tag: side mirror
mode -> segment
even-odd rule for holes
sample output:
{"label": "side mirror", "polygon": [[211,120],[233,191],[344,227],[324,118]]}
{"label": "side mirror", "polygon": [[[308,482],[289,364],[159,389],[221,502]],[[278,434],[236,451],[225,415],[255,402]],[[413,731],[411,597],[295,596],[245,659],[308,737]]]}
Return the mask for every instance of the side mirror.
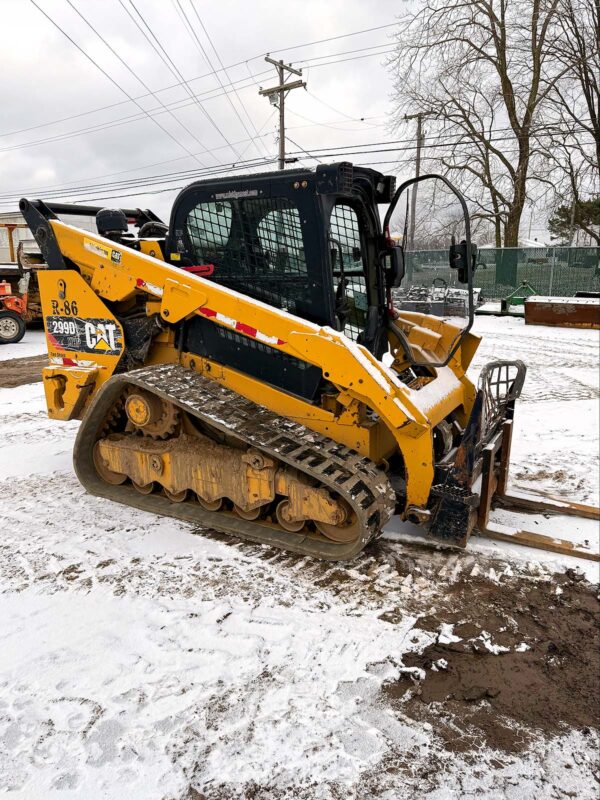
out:
{"label": "side mirror", "polygon": [[[451,268],[458,270],[458,279],[460,283],[468,283],[467,243],[464,239],[457,245],[453,238],[449,251],[449,263]],[[472,261],[471,270],[473,274],[476,268],[477,252],[477,248],[475,244],[471,244]]]}
{"label": "side mirror", "polygon": [[399,287],[405,275],[405,262],[403,246],[399,244],[395,244],[388,248],[384,255],[384,265],[386,285],[391,288]]}

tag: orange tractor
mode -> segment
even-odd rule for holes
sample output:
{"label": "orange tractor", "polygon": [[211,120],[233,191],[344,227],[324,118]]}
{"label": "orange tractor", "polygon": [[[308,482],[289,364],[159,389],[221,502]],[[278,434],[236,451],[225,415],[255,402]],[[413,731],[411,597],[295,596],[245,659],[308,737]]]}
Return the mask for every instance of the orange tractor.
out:
{"label": "orange tractor", "polygon": [[24,336],[26,329],[25,318],[27,310],[27,294],[18,295],[13,292],[11,284],[6,281],[0,281],[0,344],[7,344],[19,342]]}

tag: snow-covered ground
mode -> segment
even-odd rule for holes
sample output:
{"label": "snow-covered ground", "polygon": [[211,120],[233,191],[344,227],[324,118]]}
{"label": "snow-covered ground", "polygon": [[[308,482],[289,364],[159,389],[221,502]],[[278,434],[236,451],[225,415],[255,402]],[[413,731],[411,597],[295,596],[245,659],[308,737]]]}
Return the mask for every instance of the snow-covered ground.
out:
{"label": "snow-covered ground", "polygon": [[[56,423],[45,418],[42,384],[0,390],[0,768],[0,788],[16,798],[137,798],[149,800],[324,798],[491,798],[597,797],[593,774],[594,742],[578,730],[550,737],[533,736],[527,749],[506,755],[486,744],[473,753],[447,750],[431,722],[412,718],[383,700],[382,685],[403,675],[406,657],[440,640],[441,633],[424,624],[424,616],[434,614],[461,576],[477,574],[501,585],[517,574],[533,584],[546,579],[552,566],[573,566],[571,561],[481,541],[463,554],[445,554],[385,538],[381,548],[349,565],[324,564],[202,532],[175,520],[160,518],[85,495],[73,473],[70,454],[77,423]],[[517,411],[512,478],[520,488],[547,489],[588,503],[598,503],[598,332],[530,327],[515,319],[478,318],[475,329],[485,335],[474,369],[491,358],[518,357],[531,364],[525,392]]]}
{"label": "snow-covered ground", "polygon": [[0,344],[0,361],[29,357],[36,355],[40,355],[46,352],[46,348],[45,335],[43,330],[36,330],[28,329],[20,342],[12,344]]}

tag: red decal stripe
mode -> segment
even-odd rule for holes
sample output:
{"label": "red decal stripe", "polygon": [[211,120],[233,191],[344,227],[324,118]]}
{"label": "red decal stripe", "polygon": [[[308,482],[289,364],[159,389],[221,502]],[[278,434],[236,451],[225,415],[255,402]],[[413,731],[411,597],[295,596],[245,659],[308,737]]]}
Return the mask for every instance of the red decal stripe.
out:
{"label": "red decal stripe", "polygon": [[[236,321],[234,329],[252,338],[257,338],[258,330],[254,327],[242,322]],[[217,317],[218,312],[213,309],[205,307],[201,307],[197,310],[203,315],[209,318],[213,318]],[[277,337],[276,344],[280,346],[286,343],[285,341]]]}
{"label": "red decal stripe", "polygon": [[253,327],[241,322],[237,322],[235,327],[237,331],[241,332],[249,336],[256,338],[257,329]]}

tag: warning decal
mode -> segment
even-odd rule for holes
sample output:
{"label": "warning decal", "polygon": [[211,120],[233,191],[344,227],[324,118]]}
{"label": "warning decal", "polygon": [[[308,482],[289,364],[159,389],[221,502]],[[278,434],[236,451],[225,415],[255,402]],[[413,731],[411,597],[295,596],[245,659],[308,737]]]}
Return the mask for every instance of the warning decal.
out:
{"label": "warning decal", "polygon": [[95,241],[88,238],[84,238],[84,248],[90,252],[103,257],[107,258],[107,259],[111,257],[111,249]]}
{"label": "warning decal", "polygon": [[78,317],[48,316],[45,319],[47,336],[50,344],[59,349],[69,351],[113,355],[120,355],[123,349],[123,339],[121,330],[113,319],[93,318],[82,319]]}

